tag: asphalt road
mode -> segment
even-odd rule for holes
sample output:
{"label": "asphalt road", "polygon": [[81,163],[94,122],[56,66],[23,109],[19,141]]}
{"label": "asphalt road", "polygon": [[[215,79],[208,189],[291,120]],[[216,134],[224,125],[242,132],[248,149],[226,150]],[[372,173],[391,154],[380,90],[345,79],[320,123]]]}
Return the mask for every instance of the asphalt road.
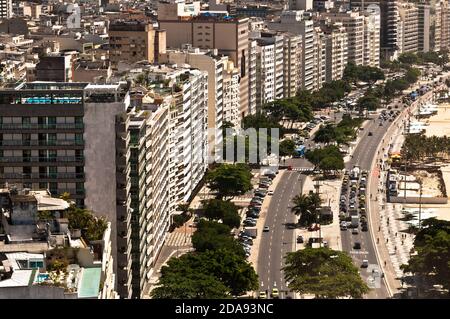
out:
{"label": "asphalt road", "polygon": [[[287,289],[282,270],[281,270],[284,265],[284,257],[287,252],[293,251],[294,247],[294,229],[288,229],[286,224],[293,223],[298,219],[291,211],[291,199],[301,192],[302,187],[305,176],[295,171],[285,171],[283,176],[280,181],[275,190],[270,203],[265,223],[265,226],[269,226],[270,230],[261,234],[258,263],[258,272],[260,284],[260,290],[268,293],[270,299],[272,289],[277,288],[280,292],[280,298],[285,298]],[[290,297],[293,297],[292,293],[288,293]]]}
{"label": "asphalt road", "polygon": [[[377,267],[381,268],[378,264],[373,240],[371,236],[370,231],[374,231],[370,227],[368,232],[359,231],[358,235],[353,235],[350,229],[346,231],[342,231],[341,237],[343,250],[349,252],[356,266],[360,267],[364,259],[368,259],[369,267],[365,269],[362,267],[360,272],[362,277],[372,289],[366,298],[375,299],[384,299],[389,297],[387,289],[383,280],[377,280],[376,283],[372,280],[372,269]],[[367,170],[370,174],[374,174],[378,175],[378,171],[369,171],[378,145],[381,141],[383,136],[391,122],[384,122],[383,126],[379,126],[378,116],[372,116],[373,119],[360,134],[362,134],[361,139],[354,151],[352,159],[346,163],[346,170],[352,169],[356,164],[363,170]],[[353,249],[353,245],[358,240],[361,244],[361,249]],[[366,201],[370,200],[370,194],[366,193]],[[373,136],[368,136],[368,132],[372,132]],[[367,215],[368,221],[370,218],[369,213]],[[367,209],[367,201],[366,203],[366,211]]]}

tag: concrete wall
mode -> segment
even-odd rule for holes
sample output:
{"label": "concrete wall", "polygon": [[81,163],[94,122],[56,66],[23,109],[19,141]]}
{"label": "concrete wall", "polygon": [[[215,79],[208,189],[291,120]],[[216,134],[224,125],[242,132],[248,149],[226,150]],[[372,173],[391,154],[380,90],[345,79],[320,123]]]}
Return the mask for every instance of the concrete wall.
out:
{"label": "concrete wall", "polygon": [[34,285],[35,286],[14,287],[0,288],[0,299],[77,299],[78,297],[77,293],[65,294],[64,292],[64,288],[54,287],[50,286],[46,286]]}
{"label": "concrete wall", "polygon": [[115,121],[115,116],[126,111],[126,104],[119,102],[113,103],[86,103],[84,121],[85,129],[84,133],[85,147],[84,153],[85,159],[85,191],[86,193],[85,204],[87,208],[92,210],[96,216],[106,216],[107,220],[111,222],[111,230],[112,252],[113,258],[116,259],[117,246],[116,197],[116,151],[115,144],[116,140]]}
{"label": "concrete wall", "polygon": [[423,204],[447,204],[449,198],[445,197],[422,197],[420,200],[420,197],[405,197],[407,198],[402,197],[398,197],[390,196],[389,198],[389,202],[394,203],[410,203],[419,204],[421,200],[422,205]]}

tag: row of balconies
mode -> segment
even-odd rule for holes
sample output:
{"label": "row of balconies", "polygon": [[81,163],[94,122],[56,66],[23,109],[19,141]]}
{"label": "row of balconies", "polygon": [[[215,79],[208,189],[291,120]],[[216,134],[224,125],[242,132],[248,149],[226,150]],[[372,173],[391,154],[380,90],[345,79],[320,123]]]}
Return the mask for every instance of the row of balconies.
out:
{"label": "row of balconies", "polygon": [[52,162],[84,162],[84,156],[68,156],[46,157],[39,157],[33,156],[29,157],[17,156],[2,156],[4,157],[0,157],[0,162],[8,163],[25,162],[41,162],[45,163]]}
{"label": "row of balconies", "polygon": [[29,123],[31,124],[15,123],[3,123],[1,124],[0,125],[0,130],[29,130],[27,129],[34,130],[54,130],[77,129],[83,129],[85,124],[81,123],[65,123],[47,124]]}
{"label": "row of balconies", "polygon": [[7,179],[84,179],[86,174],[82,173],[2,173],[4,174],[0,174],[0,178]]}
{"label": "row of balconies", "polygon": [[84,140],[68,139],[64,140],[0,140],[0,146],[67,146],[80,145],[84,145]]}

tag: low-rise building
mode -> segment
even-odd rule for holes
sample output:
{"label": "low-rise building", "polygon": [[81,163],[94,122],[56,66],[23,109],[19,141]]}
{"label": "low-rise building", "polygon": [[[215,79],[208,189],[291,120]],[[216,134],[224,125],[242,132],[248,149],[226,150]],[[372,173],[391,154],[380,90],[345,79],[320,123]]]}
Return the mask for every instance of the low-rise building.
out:
{"label": "low-rise building", "polygon": [[90,230],[75,229],[75,215],[69,213],[69,203],[62,199],[52,198],[48,191],[31,191],[26,189],[19,191],[13,187],[0,190],[1,223],[3,231],[0,241],[0,299],[114,299],[118,298],[115,288],[115,276],[111,251],[111,224],[102,219],[102,227]]}

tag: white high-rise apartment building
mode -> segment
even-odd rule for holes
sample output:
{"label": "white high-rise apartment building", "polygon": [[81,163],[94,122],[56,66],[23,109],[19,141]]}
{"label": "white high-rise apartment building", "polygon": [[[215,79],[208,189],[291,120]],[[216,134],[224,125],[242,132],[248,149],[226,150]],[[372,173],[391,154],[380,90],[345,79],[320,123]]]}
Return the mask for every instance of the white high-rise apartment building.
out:
{"label": "white high-rise apartment building", "polygon": [[227,61],[224,66],[223,79],[223,120],[233,124],[233,126],[237,128],[240,127],[239,106],[239,71],[234,65],[232,61]]}
{"label": "white high-rise apartment building", "polygon": [[221,147],[222,139],[222,128],[224,115],[223,98],[223,76],[225,65],[230,59],[226,56],[217,54],[216,50],[193,48],[189,45],[182,50],[167,50],[165,54],[160,55],[161,63],[173,63],[181,66],[186,64],[192,67],[208,73],[208,129],[215,130],[216,134],[210,136],[208,143],[210,148],[210,155],[215,156],[216,152],[215,147]]}
{"label": "white high-rise apartment building", "polygon": [[301,89],[302,67],[302,39],[300,35],[294,35],[287,32],[284,36],[284,78],[283,76],[284,82],[283,86],[284,88],[284,97],[287,98],[295,96],[297,92]]}
{"label": "white high-rise apartment building", "polygon": [[249,100],[248,105],[249,103],[249,110],[250,114],[256,114],[256,109],[257,79],[256,75],[257,71],[257,44],[256,39],[248,38],[249,54],[249,90],[248,96]]}
{"label": "white high-rise apartment building", "polygon": [[13,15],[13,13],[12,0],[0,0],[0,18],[4,18],[8,19],[12,17]]}
{"label": "white high-rise apartment building", "polygon": [[314,61],[313,65],[314,75],[313,80],[314,78],[314,87],[313,85],[314,90],[318,90],[322,87],[326,80],[326,38],[323,32],[319,27],[315,27],[313,35],[314,35]]}
{"label": "white high-rise apartment building", "polygon": [[401,21],[402,31],[401,52],[404,53],[409,52],[414,53],[418,51],[418,31],[419,11],[416,5],[412,3],[401,3],[399,7],[400,23]]}
{"label": "white high-rise apartment building", "polygon": [[339,22],[343,25],[346,30],[348,38],[348,61],[352,61],[357,65],[364,65],[364,30],[365,16],[356,11],[349,11],[347,12],[330,12],[322,13],[319,19],[324,20],[328,20],[331,22]]}
{"label": "white high-rise apartment building", "polygon": [[189,201],[195,189],[204,175],[207,167],[207,151],[208,145],[207,140],[208,74],[204,71],[179,68],[170,70],[166,73],[166,77],[171,78],[174,82],[174,87],[172,92],[173,100],[170,110],[169,133],[169,208],[171,213],[175,212],[178,204]]}
{"label": "white high-rise apartment building", "polygon": [[325,34],[326,48],[326,65],[325,82],[328,82],[341,79],[343,75],[344,70],[347,64],[347,52],[348,54],[347,45],[348,47],[347,38],[347,33],[345,29],[342,25],[342,23],[326,23],[321,25],[322,30]]}
{"label": "white high-rise apartment building", "polygon": [[276,89],[275,84],[275,43],[267,38],[257,38],[256,41],[257,42],[256,53],[257,58],[256,61],[258,70],[256,74],[256,107],[260,110],[266,103],[271,102],[275,100]]}
{"label": "white high-rise apartment building", "polygon": [[374,67],[379,67],[380,57],[380,14],[378,10],[373,10],[369,7],[364,13],[364,39],[363,64]]}
{"label": "white high-rise apartment building", "polygon": [[314,28],[312,18],[310,13],[302,11],[283,11],[279,21],[268,22],[267,24],[268,28],[272,30],[289,32],[297,35],[301,35],[302,39],[302,89],[313,90],[314,88],[314,34]]}

